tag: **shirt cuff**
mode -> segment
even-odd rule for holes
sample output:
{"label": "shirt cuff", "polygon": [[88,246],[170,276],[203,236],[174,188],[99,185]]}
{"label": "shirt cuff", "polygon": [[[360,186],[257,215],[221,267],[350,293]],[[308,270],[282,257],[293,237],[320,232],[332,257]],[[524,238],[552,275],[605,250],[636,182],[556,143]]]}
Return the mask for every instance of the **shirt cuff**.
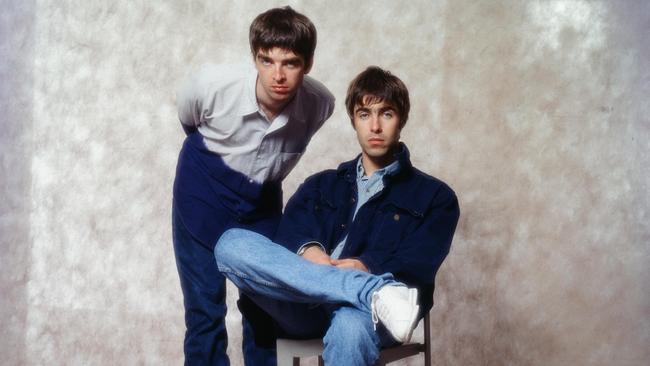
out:
{"label": "shirt cuff", "polygon": [[310,241],[300,246],[296,253],[301,256],[304,253],[306,249],[312,246],[319,246],[326,254],[326,251],[324,247],[321,243],[314,241]]}

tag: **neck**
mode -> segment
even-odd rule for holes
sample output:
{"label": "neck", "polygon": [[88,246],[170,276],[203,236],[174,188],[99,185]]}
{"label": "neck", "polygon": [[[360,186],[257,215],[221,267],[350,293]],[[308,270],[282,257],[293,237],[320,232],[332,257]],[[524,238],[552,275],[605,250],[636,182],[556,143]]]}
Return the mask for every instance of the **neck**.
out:
{"label": "neck", "polygon": [[376,171],[380,169],[384,168],[396,160],[392,151],[388,151],[390,152],[380,157],[373,157],[366,154],[362,152],[362,165],[366,176],[371,176]]}
{"label": "neck", "polygon": [[264,113],[268,119],[269,121],[273,121],[281,112],[282,110],[286,105],[286,103],[281,105],[276,106],[276,105],[265,103],[262,99],[257,99],[258,103],[261,109]]}
{"label": "neck", "polygon": [[258,80],[256,83],[256,97],[258,104],[268,119],[269,121],[273,121],[282,111],[289,102],[275,102],[265,94]]}

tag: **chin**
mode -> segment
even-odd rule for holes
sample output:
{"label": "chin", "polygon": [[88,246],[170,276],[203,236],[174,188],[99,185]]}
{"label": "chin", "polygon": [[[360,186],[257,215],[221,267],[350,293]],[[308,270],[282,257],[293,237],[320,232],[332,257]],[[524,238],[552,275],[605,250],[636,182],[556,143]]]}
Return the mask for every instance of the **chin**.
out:
{"label": "chin", "polygon": [[293,95],[292,93],[282,94],[276,93],[272,93],[274,94],[270,94],[275,98],[273,99],[280,100],[285,100],[290,99]]}
{"label": "chin", "polygon": [[372,158],[381,158],[387,155],[388,151],[388,149],[384,148],[371,148],[366,150],[366,155],[367,155]]}

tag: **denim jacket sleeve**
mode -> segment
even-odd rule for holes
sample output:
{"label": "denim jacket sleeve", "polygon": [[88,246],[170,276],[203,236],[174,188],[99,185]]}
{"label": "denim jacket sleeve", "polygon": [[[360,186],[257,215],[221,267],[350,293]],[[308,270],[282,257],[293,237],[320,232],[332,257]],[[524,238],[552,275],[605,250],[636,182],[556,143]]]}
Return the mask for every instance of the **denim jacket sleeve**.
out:
{"label": "denim jacket sleeve", "polygon": [[447,186],[443,184],[438,187],[426,211],[420,212],[421,217],[418,225],[409,230],[395,247],[374,247],[370,246],[358,257],[373,273],[378,274],[390,272],[398,278],[411,284],[420,286],[433,285],[436,272],[447,255],[449,251],[459,216],[459,210],[458,201],[453,191]]}
{"label": "denim jacket sleeve", "polygon": [[283,214],[275,239],[275,241],[293,252],[297,252],[305,243],[314,242],[320,244],[327,250],[327,234],[322,217],[328,214],[334,208],[327,204],[323,204],[320,198],[320,192],[318,188],[319,174],[309,178],[301,185],[293,196],[288,201]]}

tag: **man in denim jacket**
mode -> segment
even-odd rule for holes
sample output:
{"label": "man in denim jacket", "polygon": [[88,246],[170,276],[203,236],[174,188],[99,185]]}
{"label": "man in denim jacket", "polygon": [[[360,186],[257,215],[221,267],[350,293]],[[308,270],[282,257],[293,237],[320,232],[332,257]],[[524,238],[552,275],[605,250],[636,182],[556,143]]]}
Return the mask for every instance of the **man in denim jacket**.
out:
{"label": "man in denim jacket", "polygon": [[352,81],[345,101],[362,151],[360,156],[339,166],[337,170],[328,170],[309,177],[288,202],[274,242],[256,233],[240,229],[227,230],[214,248],[219,270],[275,319],[279,334],[287,337],[303,338],[324,336],[324,361],[333,365],[372,365],[378,358],[380,348],[409,340],[418,319],[432,307],[435,274],[448,253],[459,215],[458,201],[453,191],[444,183],[414,168],[410,163],[408,149],[399,140],[401,130],[407,121],[410,105],[407,88],[399,78],[377,67],[369,67]]}

